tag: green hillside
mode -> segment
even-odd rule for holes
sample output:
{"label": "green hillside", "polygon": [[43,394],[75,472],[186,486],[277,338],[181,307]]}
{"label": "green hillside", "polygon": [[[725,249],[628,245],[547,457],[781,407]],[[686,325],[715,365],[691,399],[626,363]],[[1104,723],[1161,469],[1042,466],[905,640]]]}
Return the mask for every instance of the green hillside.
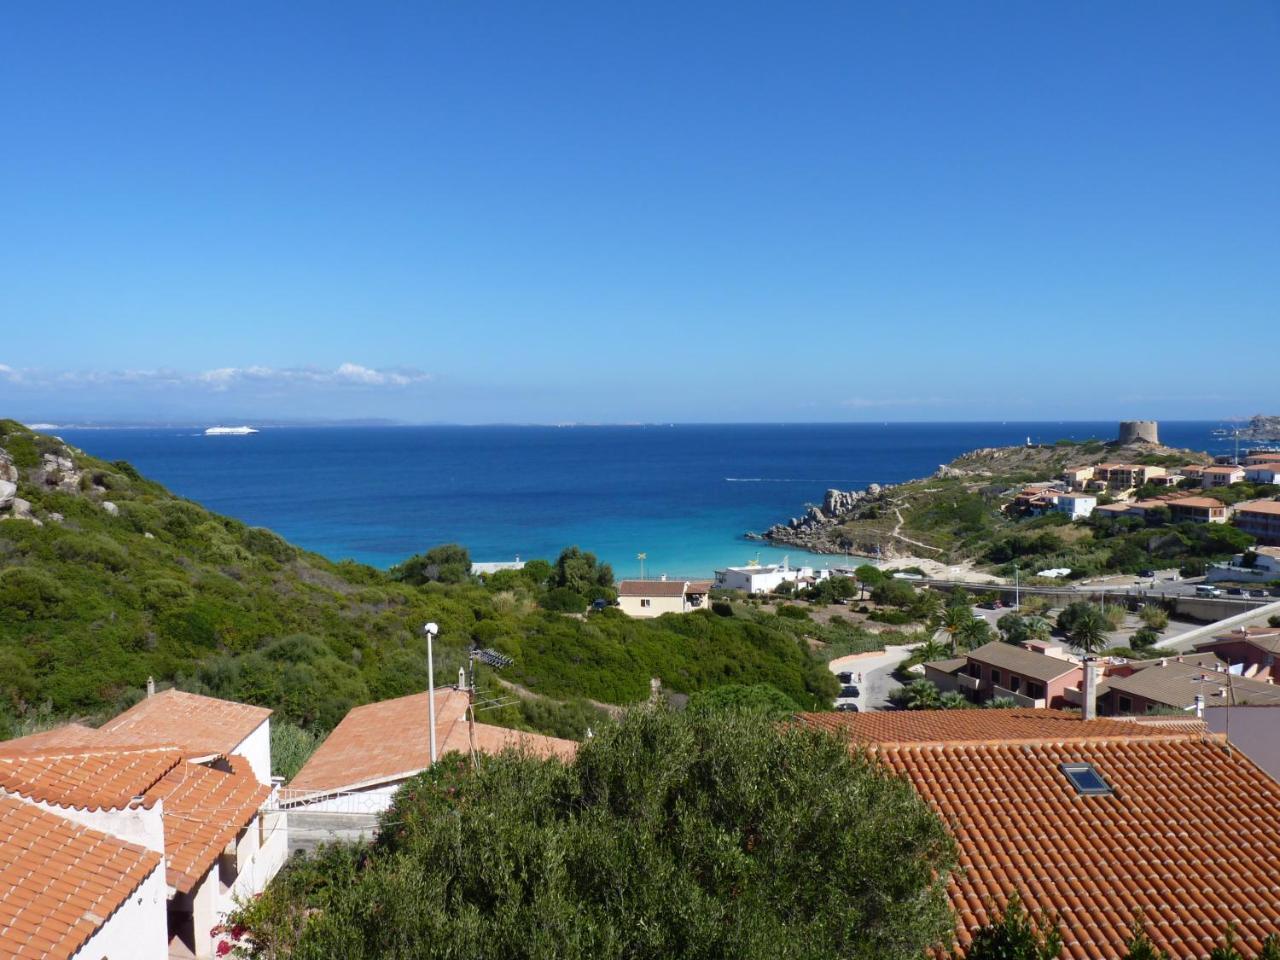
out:
{"label": "green hillside", "polygon": [[505,678],[546,699],[489,713],[485,720],[569,734],[582,730],[592,715],[581,698],[620,704],[643,699],[656,675],[668,690],[692,692],[728,683],[769,683],[804,707],[820,706],[831,696],[833,679],[809,651],[814,635],[831,629],[751,612],[727,617],[706,613],[636,622],[612,611],[585,618],[547,611],[564,597],[545,580],[550,564],[534,564],[528,573],[450,584],[400,582],[390,573],[350,562],[336,563],[294,547],[271,532],[214,514],[144,478],[126,462],[104,462],[11,421],[0,421],[0,482],[0,538],[0,735],[62,717],[98,718],[139,698],[148,676],[189,689],[274,707],[278,717],[324,733],[354,704],[420,690],[427,684],[422,623],[433,619],[442,626],[437,648],[437,682],[452,682],[472,640],[506,651],[517,661]]}

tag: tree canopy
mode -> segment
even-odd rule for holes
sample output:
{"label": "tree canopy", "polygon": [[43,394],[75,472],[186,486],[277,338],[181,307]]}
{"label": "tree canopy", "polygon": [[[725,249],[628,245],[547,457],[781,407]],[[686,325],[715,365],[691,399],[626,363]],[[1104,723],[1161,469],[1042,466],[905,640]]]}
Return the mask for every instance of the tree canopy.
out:
{"label": "tree canopy", "polygon": [[336,845],[290,863],[264,895],[233,918],[248,928],[254,957],[298,960],[432,958],[599,960],[666,960],[671,957],[745,960],[916,960],[934,943],[950,944],[954,924],[943,886],[955,852],[945,828],[908,784],[845,743],[813,729],[768,723],[738,710],[678,715],[651,705],[635,709],[585,743],[570,765],[513,754],[482,758],[477,771],[456,755],[407,784],[397,796],[375,845]]}

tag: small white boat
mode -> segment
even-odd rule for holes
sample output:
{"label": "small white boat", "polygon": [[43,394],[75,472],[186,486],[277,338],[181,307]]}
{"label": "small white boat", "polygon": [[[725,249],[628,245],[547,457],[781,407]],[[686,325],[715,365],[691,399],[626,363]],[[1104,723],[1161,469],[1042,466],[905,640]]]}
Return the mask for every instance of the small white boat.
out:
{"label": "small white boat", "polygon": [[258,430],[249,426],[236,426],[232,427],[220,426],[208,427],[204,432],[205,436],[240,436],[254,434],[258,433]]}

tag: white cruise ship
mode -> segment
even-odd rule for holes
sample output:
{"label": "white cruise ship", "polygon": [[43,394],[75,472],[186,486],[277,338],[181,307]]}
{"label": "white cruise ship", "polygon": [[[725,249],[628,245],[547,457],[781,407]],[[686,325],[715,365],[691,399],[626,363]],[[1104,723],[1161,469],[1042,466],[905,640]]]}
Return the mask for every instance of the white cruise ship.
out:
{"label": "white cruise ship", "polygon": [[235,426],[233,427],[221,426],[208,427],[204,432],[205,436],[238,436],[254,434],[260,432],[256,429],[249,426]]}

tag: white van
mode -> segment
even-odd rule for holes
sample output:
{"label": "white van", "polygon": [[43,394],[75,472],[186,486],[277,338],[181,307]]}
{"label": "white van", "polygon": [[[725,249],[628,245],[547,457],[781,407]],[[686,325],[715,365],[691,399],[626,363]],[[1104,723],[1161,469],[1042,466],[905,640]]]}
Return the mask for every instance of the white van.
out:
{"label": "white van", "polygon": [[1222,590],[1209,585],[1202,584],[1196,587],[1196,596],[1201,597],[1217,598],[1223,596]]}

